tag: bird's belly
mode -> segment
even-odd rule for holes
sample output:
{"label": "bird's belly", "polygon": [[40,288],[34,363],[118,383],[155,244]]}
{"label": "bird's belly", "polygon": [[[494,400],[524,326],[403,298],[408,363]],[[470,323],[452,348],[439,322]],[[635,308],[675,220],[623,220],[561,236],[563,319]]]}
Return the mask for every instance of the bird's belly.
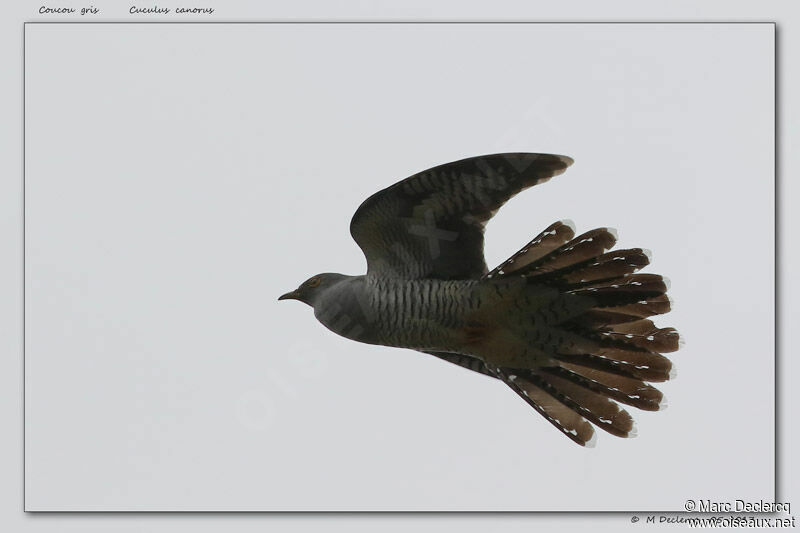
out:
{"label": "bird's belly", "polygon": [[445,324],[438,320],[407,318],[400,323],[389,321],[382,323],[379,329],[380,333],[380,344],[397,347],[426,350],[450,351],[462,344],[462,335],[458,327]]}
{"label": "bird's belly", "polygon": [[379,344],[422,350],[434,350],[445,351],[459,349],[468,341],[471,317],[473,309],[470,298],[474,282],[470,281],[454,281],[418,280],[390,285],[382,291],[377,291],[371,302],[371,309]]}

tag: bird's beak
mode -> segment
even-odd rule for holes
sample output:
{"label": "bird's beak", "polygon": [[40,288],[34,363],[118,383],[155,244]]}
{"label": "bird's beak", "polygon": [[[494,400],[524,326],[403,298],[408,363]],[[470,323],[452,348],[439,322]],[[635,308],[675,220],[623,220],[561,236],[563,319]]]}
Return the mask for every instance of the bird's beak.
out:
{"label": "bird's beak", "polygon": [[295,290],[282,295],[278,298],[279,302],[280,300],[293,299],[297,300],[299,299],[299,295],[297,290]]}

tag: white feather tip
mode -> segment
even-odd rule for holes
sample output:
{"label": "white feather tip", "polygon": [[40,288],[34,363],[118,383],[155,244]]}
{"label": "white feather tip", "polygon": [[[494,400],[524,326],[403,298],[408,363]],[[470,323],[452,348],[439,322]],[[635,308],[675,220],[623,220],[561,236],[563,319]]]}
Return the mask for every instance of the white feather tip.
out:
{"label": "white feather tip", "polygon": [[658,410],[661,411],[668,409],[669,403],[667,399],[666,396],[662,396],[662,398],[660,402],[659,401]]}

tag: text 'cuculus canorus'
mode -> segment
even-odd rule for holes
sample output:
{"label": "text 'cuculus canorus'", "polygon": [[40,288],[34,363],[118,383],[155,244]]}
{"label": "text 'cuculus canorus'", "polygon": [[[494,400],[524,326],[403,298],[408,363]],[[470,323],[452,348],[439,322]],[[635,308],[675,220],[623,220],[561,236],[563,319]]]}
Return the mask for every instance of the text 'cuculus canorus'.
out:
{"label": "text 'cuculus canorus'", "polygon": [[617,402],[654,412],[664,406],[662,393],[645,382],[664,382],[672,376],[672,363],[662,354],[679,349],[679,334],[672,328],[657,328],[649,317],[670,311],[666,282],[660,275],[635,273],[650,263],[648,251],[637,248],[608,251],[616,244],[616,232],[607,228],[594,229],[576,237],[570,222],[555,222],[494,270],[488,271],[483,255],[484,227],[497,210],[514,195],[562,173],[573,161],[568,157],[548,154],[508,153],[469,158],[425,170],[372,195],[356,210],[349,230],[367,258],[367,275],[352,276],[330,273],[316,275],[279,299],[297,299],[313,307],[317,319],[333,332],[358,342],[414,349],[503,381],[559,430],[580,445],[594,443],[593,424],[619,437],[635,436],[633,419]]}

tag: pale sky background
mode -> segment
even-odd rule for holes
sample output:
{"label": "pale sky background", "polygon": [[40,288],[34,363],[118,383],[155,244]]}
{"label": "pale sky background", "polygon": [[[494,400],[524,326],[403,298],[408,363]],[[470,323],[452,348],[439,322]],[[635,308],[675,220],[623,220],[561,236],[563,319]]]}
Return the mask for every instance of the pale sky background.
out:
{"label": "pale sky background", "polygon": [[[773,25],[101,25],[28,25],[26,43],[27,509],[32,510],[681,510],[686,498],[773,499],[773,104]],[[679,379],[662,386],[671,406],[661,413],[635,413],[640,437],[628,441],[600,433],[597,449],[585,450],[568,441],[502,384],[415,352],[361,345],[334,336],[315,321],[309,308],[275,299],[317,271],[363,272],[365,260],[347,232],[351,215],[366,196],[416,171],[451,160],[497,151],[536,151],[568,154],[577,161],[567,173],[512,200],[488,226],[486,256],[494,267],[554,220],[571,218],[581,231],[604,225],[618,228],[621,247],[640,246],[654,250],[650,270],[670,277],[676,310],[657,322],[677,327],[688,343],[675,357]]]}

